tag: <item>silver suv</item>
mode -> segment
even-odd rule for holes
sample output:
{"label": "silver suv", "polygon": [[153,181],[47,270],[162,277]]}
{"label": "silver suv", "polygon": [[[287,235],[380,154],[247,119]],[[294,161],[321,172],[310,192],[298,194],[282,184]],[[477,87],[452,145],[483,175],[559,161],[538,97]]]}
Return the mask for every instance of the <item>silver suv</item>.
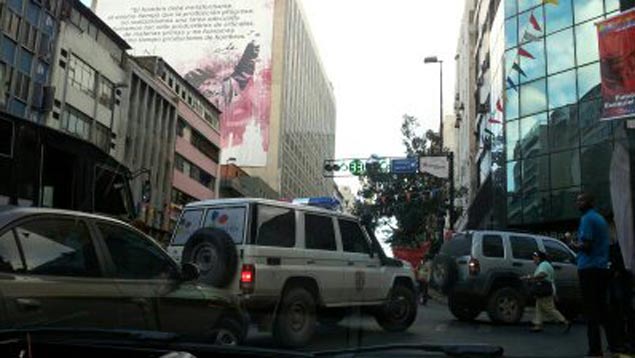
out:
{"label": "silver suv", "polygon": [[560,241],[547,237],[521,233],[498,231],[472,231],[464,233],[457,234],[450,240],[444,243],[439,254],[433,261],[431,283],[435,287],[448,296],[448,305],[452,314],[459,320],[474,320],[482,311],[486,311],[491,320],[498,323],[517,323],[522,317],[525,307],[532,301],[527,288],[519,277],[533,273],[536,267],[532,260],[532,253],[539,250],[545,251],[549,256],[556,272],[555,277],[559,309],[568,317],[575,317],[581,306],[581,297],[578,282],[575,253]]}
{"label": "silver suv", "polygon": [[367,232],[355,217],[313,207],[256,199],[229,199],[193,203],[186,206],[175,229],[168,251],[176,261],[196,263],[201,271],[201,281],[221,289],[240,298],[261,329],[271,330],[276,341],[283,346],[298,347],[307,344],[313,334],[316,322],[335,323],[342,319],[351,307],[361,307],[373,314],[380,325],[388,331],[403,331],[410,327],[416,317],[417,309],[413,270],[404,262],[387,258],[375,238]]}

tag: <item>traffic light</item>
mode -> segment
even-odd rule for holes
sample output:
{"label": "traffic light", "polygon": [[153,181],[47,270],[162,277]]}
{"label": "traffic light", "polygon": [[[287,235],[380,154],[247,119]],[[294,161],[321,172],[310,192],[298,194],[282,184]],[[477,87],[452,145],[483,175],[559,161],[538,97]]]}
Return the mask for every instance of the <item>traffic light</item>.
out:
{"label": "traffic light", "polygon": [[355,158],[353,159],[327,160],[324,161],[323,172],[323,177],[342,177],[361,176],[367,173],[367,170],[371,167],[376,169],[379,173],[390,173],[390,158],[381,158],[363,159]]}

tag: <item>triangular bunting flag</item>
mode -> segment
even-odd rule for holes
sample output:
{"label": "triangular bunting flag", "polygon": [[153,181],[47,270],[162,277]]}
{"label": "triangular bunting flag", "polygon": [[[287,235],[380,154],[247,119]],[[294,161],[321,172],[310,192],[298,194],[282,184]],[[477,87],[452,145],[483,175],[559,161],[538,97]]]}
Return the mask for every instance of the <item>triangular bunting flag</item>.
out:
{"label": "triangular bunting flag", "polygon": [[541,39],[540,37],[533,34],[527,31],[526,31],[523,36],[522,41],[525,42],[531,42],[540,41]]}
{"label": "triangular bunting flag", "polygon": [[533,13],[532,13],[529,20],[531,24],[536,31],[542,32],[542,29],[540,25],[537,20],[537,19]]}
{"label": "triangular bunting flag", "polygon": [[511,68],[515,70],[524,77],[527,77],[526,73],[525,73],[517,62],[514,62]]}
{"label": "triangular bunting flag", "polygon": [[519,47],[518,50],[518,54],[521,56],[526,57],[531,59],[535,59],[535,57],[530,53],[521,47]]}
{"label": "triangular bunting flag", "polygon": [[559,6],[559,0],[543,0],[543,3],[546,4],[552,4],[557,6],[558,4]]}
{"label": "triangular bunting flag", "polygon": [[501,100],[499,99],[496,104],[496,109],[501,112],[504,112],[503,106]]}
{"label": "triangular bunting flag", "polygon": [[511,88],[515,90],[517,93],[518,91],[518,90],[515,83],[513,81],[510,77],[507,77],[507,82]]}
{"label": "triangular bunting flag", "polygon": [[499,120],[495,118],[491,117],[490,117],[488,121],[489,123],[494,124],[502,124],[502,121]]}

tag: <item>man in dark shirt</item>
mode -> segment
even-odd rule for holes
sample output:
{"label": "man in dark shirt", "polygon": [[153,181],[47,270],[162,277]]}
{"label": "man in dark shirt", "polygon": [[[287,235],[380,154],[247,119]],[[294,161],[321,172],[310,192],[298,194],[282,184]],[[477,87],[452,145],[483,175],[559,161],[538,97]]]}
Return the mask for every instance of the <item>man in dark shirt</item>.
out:
{"label": "man in dark shirt", "polygon": [[577,198],[576,203],[578,208],[582,213],[577,240],[572,245],[578,252],[577,262],[580,285],[587,321],[587,334],[589,347],[588,356],[595,357],[603,356],[600,327],[604,328],[605,333],[610,350],[616,353],[621,351],[621,347],[618,347],[614,339],[613,331],[609,319],[607,297],[610,277],[609,264],[609,256],[610,236],[608,223],[594,208],[594,199],[589,193],[581,193]]}

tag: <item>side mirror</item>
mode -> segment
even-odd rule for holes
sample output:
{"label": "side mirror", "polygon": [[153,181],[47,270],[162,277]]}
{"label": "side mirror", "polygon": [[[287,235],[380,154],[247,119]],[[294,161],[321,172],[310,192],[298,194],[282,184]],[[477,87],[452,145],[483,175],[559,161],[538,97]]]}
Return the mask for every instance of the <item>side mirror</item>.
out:
{"label": "side mirror", "polygon": [[198,266],[192,263],[186,263],[182,265],[181,275],[181,279],[184,281],[193,281],[199,278],[200,274],[200,270],[199,270]]}

